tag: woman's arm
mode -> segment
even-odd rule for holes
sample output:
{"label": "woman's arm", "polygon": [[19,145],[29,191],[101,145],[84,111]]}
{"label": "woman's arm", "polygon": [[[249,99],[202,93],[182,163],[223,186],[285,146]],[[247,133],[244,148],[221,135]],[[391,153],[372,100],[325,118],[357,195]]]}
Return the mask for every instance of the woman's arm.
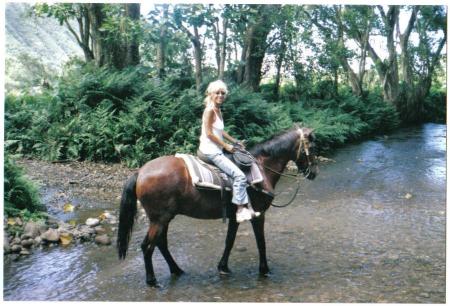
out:
{"label": "woman's arm", "polygon": [[227,132],[223,131],[223,134],[224,138],[233,143],[236,143],[237,141],[238,140],[230,136]]}
{"label": "woman's arm", "polygon": [[[205,121],[205,128],[206,136],[220,147],[224,148],[226,151],[233,152],[233,146],[224,142],[215,135],[214,134],[212,128],[214,121],[214,117],[215,115],[213,110],[211,109],[206,109],[205,111],[203,120]],[[226,136],[230,137],[224,130],[223,135],[224,137],[229,140]]]}

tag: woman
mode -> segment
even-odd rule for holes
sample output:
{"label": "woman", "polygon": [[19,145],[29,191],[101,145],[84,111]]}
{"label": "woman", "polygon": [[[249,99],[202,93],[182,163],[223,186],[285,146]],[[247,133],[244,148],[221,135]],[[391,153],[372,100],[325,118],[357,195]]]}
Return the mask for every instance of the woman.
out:
{"label": "woman", "polygon": [[238,144],[237,140],[224,131],[224,125],[220,107],[224,101],[227,93],[227,86],[223,81],[218,80],[210,83],[206,91],[205,108],[202,118],[202,126],[199,150],[204,155],[213,163],[224,172],[233,179],[233,192],[232,203],[237,205],[236,221],[240,223],[244,221],[249,220],[260,215],[260,213],[254,212],[252,208],[248,206],[249,198],[246,190],[247,184],[247,179],[243,172],[230,160],[224,155],[222,149],[232,153],[234,150],[233,145],[225,142],[224,139],[234,144]]}

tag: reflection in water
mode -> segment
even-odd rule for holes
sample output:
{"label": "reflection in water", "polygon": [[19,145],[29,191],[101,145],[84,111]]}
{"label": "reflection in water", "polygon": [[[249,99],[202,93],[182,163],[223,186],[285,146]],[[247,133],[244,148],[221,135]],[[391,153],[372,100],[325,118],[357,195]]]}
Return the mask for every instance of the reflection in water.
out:
{"label": "reflection in water", "polygon": [[[273,274],[270,278],[258,277],[258,254],[250,223],[241,224],[230,260],[231,276],[221,277],[215,270],[223,249],[227,227],[218,220],[202,221],[180,216],[175,218],[169,231],[169,247],[174,257],[186,274],[178,278],[172,277],[160,253],[156,250],[154,258],[155,272],[161,285],[159,289],[148,288],[145,284],[144,266],[140,247],[145,231],[145,224],[138,224],[132,238],[127,259],[119,263],[114,246],[98,247],[92,244],[39,251],[17,262],[6,262],[4,268],[4,300],[176,301],[261,302],[346,302],[445,303],[445,217],[446,159],[445,144],[446,126],[429,124],[419,128],[404,130],[389,136],[339,149],[332,158],[337,162],[322,165],[320,174],[314,182],[304,181],[301,193],[292,205],[283,209],[271,208],[267,214],[266,236],[269,265]],[[277,189],[281,191],[292,189],[293,181],[281,179]],[[290,198],[290,193],[282,192],[276,201],[283,203]]]}

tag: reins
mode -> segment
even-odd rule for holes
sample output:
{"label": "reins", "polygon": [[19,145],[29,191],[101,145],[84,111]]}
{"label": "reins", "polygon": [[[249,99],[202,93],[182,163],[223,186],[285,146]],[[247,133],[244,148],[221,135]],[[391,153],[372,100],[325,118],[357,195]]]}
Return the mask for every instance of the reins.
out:
{"label": "reins", "polygon": [[306,142],[303,131],[299,128],[299,144],[296,156],[297,160],[299,159],[303,146],[304,148],[308,163],[308,167],[305,174],[304,172],[302,179],[298,174],[294,175],[290,174],[285,174],[281,172],[275,170],[261,163],[249,152],[244,149],[239,147],[234,147],[243,153],[247,155],[256,163],[262,167],[272,172],[281,176],[289,178],[296,179],[297,183],[297,187],[291,199],[285,204],[277,204],[271,203],[271,206],[279,208],[283,208],[289,206],[293,202],[297,195],[300,188],[300,182],[310,175],[310,169],[311,163],[309,155],[309,149]]}

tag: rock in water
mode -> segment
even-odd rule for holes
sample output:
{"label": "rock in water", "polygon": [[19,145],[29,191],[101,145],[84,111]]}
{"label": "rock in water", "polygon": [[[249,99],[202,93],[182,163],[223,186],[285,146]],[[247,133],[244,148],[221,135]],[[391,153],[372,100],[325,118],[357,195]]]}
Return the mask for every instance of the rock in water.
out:
{"label": "rock in water", "polygon": [[40,234],[40,227],[41,225],[35,222],[34,222],[31,221],[27,222],[24,228],[24,235],[28,235],[29,237],[34,239],[35,238]]}
{"label": "rock in water", "polygon": [[3,243],[4,253],[6,254],[10,252],[11,251],[11,247],[9,242],[9,238],[7,233],[8,232],[4,231],[4,236]]}
{"label": "rock in water", "polygon": [[88,218],[85,223],[87,225],[91,227],[94,227],[100,224],[100,223],[99,219],[95,218]]}
{"label": "rock in water", "polygon": [[25,248],[30,248],[34,243],[34,239],[32,238],[28,238],[30,239],[23,240],[21,241],[21,245]]}
{"label": "rock in water", "polygon": [[50,242],[58,242],[60,238],[60,233],[55,229],[51,228],[46,231],[46,232],[41,235],[42,240],[44,240]]}
{"label": "rock in water", "polygon": [[73,234],[71,233],[61,233],[60,235],[60,239],[61,245],[65,246],[70,245],[73,239]]}
{"label": "rock in water", "polygon": [[22,249],[23,248],[19,245],[16,244],[11,247],[11,252],[16,253],[20,252]]}
{"label": "rock in water", "polygon": [[111,243],[111,239],[105,234],[103,235],[99,235],[95,237],[95,241],[97,244],[104,245],[110,245]]}

